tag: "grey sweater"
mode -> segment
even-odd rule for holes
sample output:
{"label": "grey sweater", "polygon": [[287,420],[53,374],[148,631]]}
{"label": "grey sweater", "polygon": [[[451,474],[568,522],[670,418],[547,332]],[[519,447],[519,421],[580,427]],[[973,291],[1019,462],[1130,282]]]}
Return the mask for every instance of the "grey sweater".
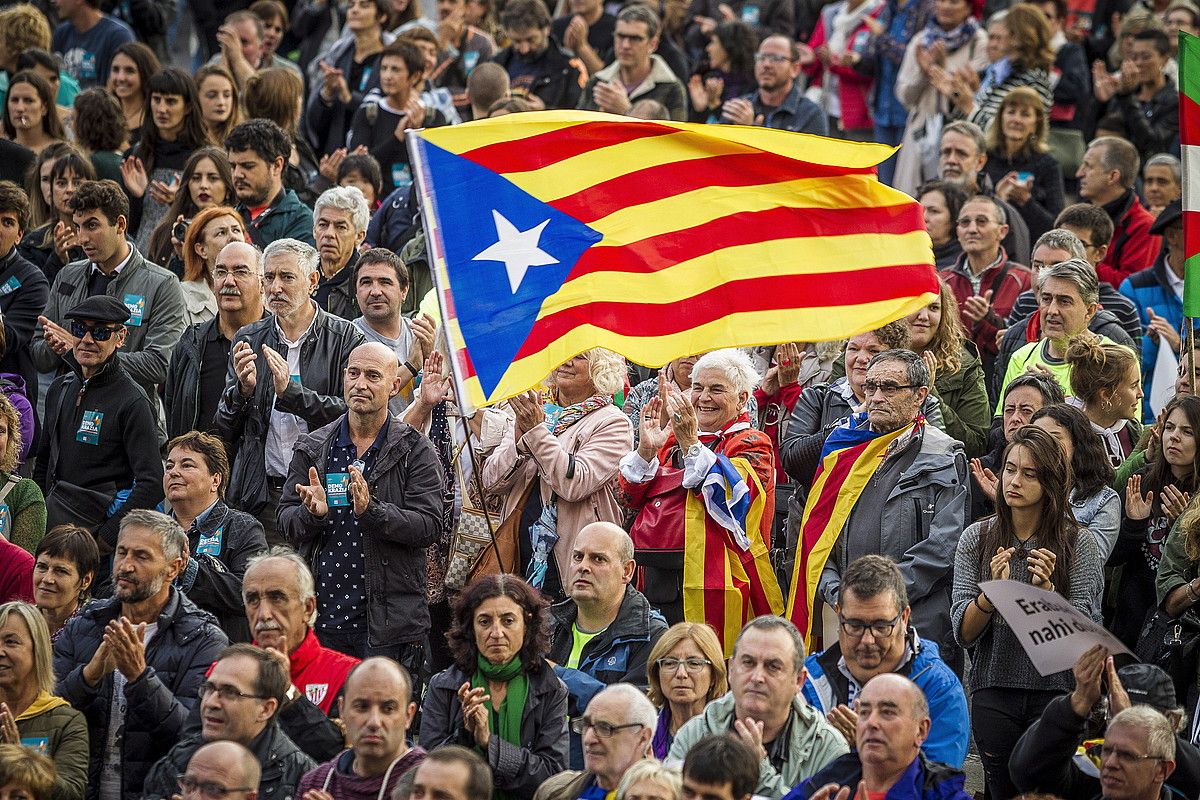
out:
{"label": "grey sweater", "polygon": [[[951,619],[956,640],[971,651],[972,664],[968,681],[969,692],[981,688],[1011,688],[1033,690],[1072,690],[1074,683],[1069,669],[1043,678],[1035,668],[1009,626],[999,614],[994,614],[991,621],[974,643],[964,641],[961,634],[962,623],[967,607],[979,593],[979,583],[989,578],[981,575],[979,544],[980,536],[996,519],[991,517],[972,524],[962,534],[957,544],[951,604]],[[1094,534],[1082,528],[1078,530],[1075,559],[1070,572],[1070,604],[1095,619],[1101,601],[1097,591],[1102,585],[1103,562]],[[1031,583],[1024,557],[1018,554],[1011,563],[1011,579],[1025,583]],[[1035,539],[1028,544],[1036,546]]]}

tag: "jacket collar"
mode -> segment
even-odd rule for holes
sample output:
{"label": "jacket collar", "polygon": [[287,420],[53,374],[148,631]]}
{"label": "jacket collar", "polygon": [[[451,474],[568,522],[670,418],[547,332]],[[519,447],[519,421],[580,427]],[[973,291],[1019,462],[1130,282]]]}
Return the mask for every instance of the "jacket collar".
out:
{"label": "jacket collar", "polygon": [[[631,99],[650,90],[656,84],[673,82],[677,80],[663,58],[655,53],[651,53],[651,69],[646,79],[629,94]],[[610,65],[600,70],[596,74],[597,80],[612,81],[619,80],[620,63],[615,61]]]}
{"label": "jacket collar", "polygon": [[[616,616],[612,623],[596,637],[614,640],[645,640],[649,638],[649,625],[650,607],[648,602],[642,594],[631,585],[626,584],[623,599]],[[551,613],[555,626],[564,631],[569,630],[578,617],[578,609],[574,601],[568,599],[551,607]]]}

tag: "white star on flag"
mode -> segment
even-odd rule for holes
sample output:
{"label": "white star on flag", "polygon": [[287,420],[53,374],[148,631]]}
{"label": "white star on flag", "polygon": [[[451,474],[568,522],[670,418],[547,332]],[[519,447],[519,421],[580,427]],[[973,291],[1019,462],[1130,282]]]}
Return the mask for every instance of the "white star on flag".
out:
{"label": "white star on flag", "polygon": [[497,232],[498,241],[474,257],[472,261],[495,261],[505,263],[512,293],[517,292],[529,267],[558,264],[559,260],[554,258],[539,247],[541,234],[550,221],[546,220],[526,231],[520,231],[496,209],[492,210]]}

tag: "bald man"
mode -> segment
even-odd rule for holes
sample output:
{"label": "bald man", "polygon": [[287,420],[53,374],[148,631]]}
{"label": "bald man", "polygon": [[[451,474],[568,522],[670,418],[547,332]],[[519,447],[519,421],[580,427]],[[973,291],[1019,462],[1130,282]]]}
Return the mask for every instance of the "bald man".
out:
{"label": "bald man", "polygon": [[262,295],[262,253],[255,246],[241,242],[230,242],[219,252],[212,273],[213,290],[217,298],[217,316],[210,321],[194,325],[184,331],[172,354],[167,373],[164,396],[168,437],[173,438],[194,430],[211,431],[218,403],[225,384],[233,338],[242,328],[263,318],[265,313]]}
{"label": "bald man", "polygon": [[409,747],[406,738],[417,708],[412,700],[411,680],[407,671],[389,658],[376,657],[367,659],[352,670],[345,681],[339,714],[346,727],[346,737],[350,747],[335,758],[314,768],[298,784],[295,796],[301,800],[354,800],[390,796],[405,774],[417,767],[427,754],[421,747]]}
{"label": "bald man", "polygon": [[245,800],[257,800],[259,793],[258,789],[261,776],[261,765],[253,753],[243,745],[229,740],[222,740],[203,745],[194,752],[183,775],[178,779],[183,794],[188,794],[190,789],[193,796],[209,796],[213,793],[200,789],[208,785],[219,787],[227,797],[230,793]]}
{"label": "bald man", "polygon": [[784,800],[847,800],[858,795],[860,781],[870,796],[884,796],[897,784],[904,784],[900,794],[922,797],[937,797],[943,800],[970,800],[964,788],[965,777],[963,772],[947,765],[927,760],[921,750],[931,726],[928,702],[920,687],[907,678],[894,673],[883,673],[869,680],[855,699],[855,710],[857,714],[856,749],[832,762],[787,794]]}
{"label": "bald man", "polygon": [[377,655],[391,657],[419,676],[430,620],[425,596],[426,574],[425,548],[434,541],[442,529],[442,473],[433,445],[412,427],[392,417],[388,402],[400,389],[399,365],[393,350],[375,341],[352,349],[343,374],[346,414],[297,441],[279,509],[280,530],[313,568],[317,593],[317,636],[323,645],[361,659]]}
{"label": "bald man", "polygon": [[[581,716],[594,696],[606,686],[618,683],[630,683],[645,689],[647,685],[647,658],[655,643],[668,627],[665,619],[631,583],[636,567],[633,542],[622,528],[609,522],[594,522],[580,530],[573,544],[569,577],[564,586],[568,599],[552,608],[550,660],[557,665],[556,671],[570,691],[569,711],[572,717]],[[584,769],[580,735],[571,733],[571,769]]]}

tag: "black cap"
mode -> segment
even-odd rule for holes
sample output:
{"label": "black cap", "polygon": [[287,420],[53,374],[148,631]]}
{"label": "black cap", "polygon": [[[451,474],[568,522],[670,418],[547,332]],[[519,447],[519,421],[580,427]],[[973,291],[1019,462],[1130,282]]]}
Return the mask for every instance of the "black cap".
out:
{"label": "black cap", "polygon": [[1175,224],[1182,224],[1182,209],[1180,200],[1175,200],[1166,206],[1151,226],[1149,232],[1154,235],[1161,235],[1170,227]]}
{"label": "black cap", "polygon": [[115,298],[107,295],[95,295],[85,299],[64,314],[65,319],[76,320],[87,320],[106,323],[124,323],[130,318],[130,312],[124,304]]}
{"label": "black cap", "polygon": [[1124,667],[1118,670],[1118,678],[1134,705],[1145,704],[1165,712],[1178,708],[1173,681],[1164,670],[1154,664],[1136,663]]}

